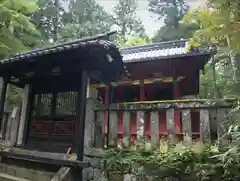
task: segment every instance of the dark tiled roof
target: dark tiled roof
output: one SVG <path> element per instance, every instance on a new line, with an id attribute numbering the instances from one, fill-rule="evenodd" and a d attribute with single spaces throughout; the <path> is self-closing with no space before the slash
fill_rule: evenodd
<path id="1" fill-rule="evenodd" d="M 188 40 L 176 40 L 178 41 L 173 41 L 158 43 L 134 47 L 126 48 L 121 49 L 121 53 L 123 57 L 123 62 L 126 63 L 141 61 L 151 60 L 158 59 L 164 59 L 169 58 L 180 57 L 188 55 L 198 55 L 207 52 L 201 52 L 203 53 L 197 52 L 189 52 L 187 49 L 188 44 Z"/>
<path id="2" fill-rule="evenodd" d="M 81 39 L 65 43 L 52 46 L 51 47 L 36 49 L 28 52 L 20 53 L 17 54 L 8 58 L 1 60 L 0 64 L 22 60 L 31 59 L 41 56 L 49 54 L 57 53 L 73 49 L 76 49 L 80 47 L 95 46 L 102 46 L 106 48 L 106 49 L 111 48 L 111 47 L 116 48 L 115 45 L 108 41 L 104 40 L 107 37 L 114 33 L 115 32 L 109 32 L 111 33 L 107 33 L 92 37 L 86 38 Z"/>
<path id="3" fill-rule="evenodd" d="M 42 56 L 47 55 L 54 55 L 51 60 L 55 59 L 59 59 L 59 57 L 55 56 L 58 53 L 65 53 L 60 56 L 72 56 L 73 58 L 80 55 L 81 57 L 83 53 L 85 58 L 80 59 L 84 61 L 84 65 L 86 62 L 86 69 L 93 70 L 93 71 L 97 70 L 101 70 L 102 80 L 107 81 L 113 81 L 110 79 L 118 79 L 124 71 L 122 57 L 117 47 L 111 42 L 107 40 L 108 36 L 112 34 L 112 32 L 110 33 L 102 34 L 94 37 L 81 39 L 73 41 L 66 43 L 60 44 L 46 48 L 38 49 L 24 53 L 20 53 L 4 60 L 0 61 L 0 76 L 9 75 L 9 74 L 14 75 L 20 76 L 24 73 L 26 74 L 25 70 L 20 70 L 16 73 L 18 66 L 17 62 L 24 64 L 28 64 L 28 62 L 41 61 L 46 62 L 46 58 L 41 58 Z M 79 52 L 79 55 L 75 54 Z M 80 51 L 73 51 L 78 50 Z"/>

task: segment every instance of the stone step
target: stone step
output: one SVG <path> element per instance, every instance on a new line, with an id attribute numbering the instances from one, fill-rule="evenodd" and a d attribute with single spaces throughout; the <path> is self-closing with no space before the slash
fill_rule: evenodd
<path id="1" fill-rule="evenodd" d="M 33 181 L 50 181 L 55 174 L 56 173 L 50 172 L 39 170 L 37 170 L 26 168 L 13 165 L 5 164 L 7 163 L 0 163 L 0 173 L 3 174 L 4 174 L 18 178 L 20 178 Z M 0 180 L 1 181 L 1 178 Z"/>
<path id="2" fill-rule="evenodd" d="M 30 180 L 22 178 L 21 178 L 14 176 L 3 173 L 0 173 L 0 181 L 30 181 Z"/>

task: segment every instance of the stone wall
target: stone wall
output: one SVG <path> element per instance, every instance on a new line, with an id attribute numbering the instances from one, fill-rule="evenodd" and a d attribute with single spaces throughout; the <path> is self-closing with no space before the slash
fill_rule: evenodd
<path id="1" fill-rule="evenodd" d="M 90 149 L 85 149 L 85 155 L 84 160 L 89 162 L 90 164 L 90 168 L 88 168 L 84 169 L 83 174 L 83 181 L 101 181 L 108 180 L 104 177 L 104 173 L 102 172 L 104 169 L 104 159 L 103 161 L 104 152 L 102 149 L 92 148 L 88 148 Z"/>

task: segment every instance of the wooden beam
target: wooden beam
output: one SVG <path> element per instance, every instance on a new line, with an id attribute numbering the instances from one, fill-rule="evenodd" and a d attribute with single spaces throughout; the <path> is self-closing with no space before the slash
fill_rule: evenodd
<path id="1" fill-rule="evenodd" d="M 85 168 L 89 167 L 89 163 L 87 162 L 79 161 L 69 160 L 57 159 L 46 157 L 39 156 L 27 154 L 19 153 L 10 152 L 4 151 L 0 151 L 0 156 L 4 157 L 11 158 L 19 160 L 23 160 L 31 162 L 45 163 L 47 164 L 59 166 L 63 167 L 80 168 Z"/>
<path id="2" fill-rule="evenodd" d="M 235 99 L 206 99 L 191 99 L 187 100 L 179 100 L 159 101 L 149 101 L 141 102 L 121 103 L 114 103 L 109 105 L 105 105 L 101 104 L 97 105 L 95 109 L 97 111 L 121 111 L 119 110 L 125 111 L 123 110 L 132 111 L 137 111 L 144 110 L 144 111 L 151 110 L 155 110 L 153 111 L 160 110 L 175 109 L 179 110 L 186 109 L 197 109 L 195 110 L 206 108 L 210 109 L 221 108 L 233 108 L 237 106 L 237 100 Z"/>
<path id="3" fill-rule="evenodd" d="M 173 82 L 173 78 L 171 77 L 158 77 L 160 78 L 156 78 L 146 79 L 142 80 L 144 84 L 151 84 L 160 82 L 167 83 Z M 141 80 L 123 80 L 121 81 L 115 82 L 111 82 L 111 85 L 114 87 L 118 86 L 131 85 L 140 85 Z M 96 88 L 102 88 L 107 86 L 104 84 L 91 84 L 91 87 Z M 179 76 L 181 77 L 177 77 L 176 81 L 179 82 L 186 78 L 183 76 Z"/>

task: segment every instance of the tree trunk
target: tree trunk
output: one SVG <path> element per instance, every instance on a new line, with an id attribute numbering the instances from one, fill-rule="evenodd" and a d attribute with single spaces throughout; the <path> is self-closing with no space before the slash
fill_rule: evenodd
<path id="1" fill-rule="evenodd" d="M 229 48 L 229 53 L 228 53 L 231 63 L 231 65 L 233 73 L 233 80 L 236 84 L 237 82 L 237 70 L 238 72 L 237 67 L 236 57 L 236 53 L 233 49 L 232 51 L 231 42 L 231 40 L 229 36 L 226 37 L 227 42 L 228 50 Z"/>
<path id="2" fill-rule="evenodd" d="M 211 65 L 213 73 L 213 77 L 214 91 L 215 89 L 214 94 L 214 98 L 222 98 L 222 95 L 217 84 L 216 73 L 216 63 L 214 62 L 214 58 L 212 58 L 212 64 Z"/>

